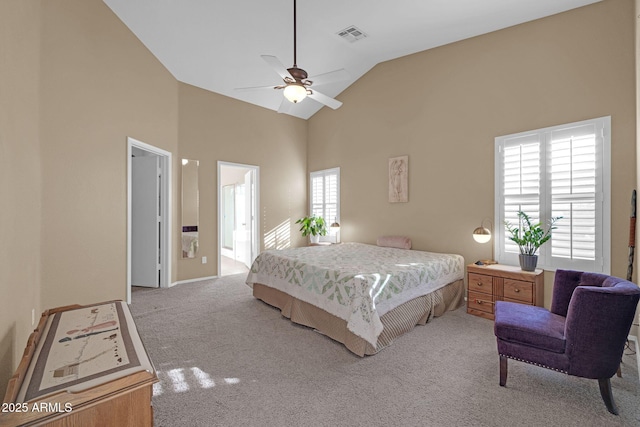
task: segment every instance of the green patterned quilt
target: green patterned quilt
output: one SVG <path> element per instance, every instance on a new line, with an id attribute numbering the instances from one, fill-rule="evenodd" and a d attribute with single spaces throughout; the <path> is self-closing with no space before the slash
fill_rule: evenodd
<path id="1" fill-rule="evenodd" d="M 264 251 L 255 259 L 247 278 L 247 285 L 259 283 L 279 290 L 322 309 L 346 321 L 349 330 L 375 346 L 383 327 L 380 318 L 385 313 L 414 298 L 428 294 L 452 282 L 462 279 L 464 274 L 464 259 L 461 255 L 435 253 L 375 246 L 357 243 L 344 243 L 338 245 L 306 247 Z"/>

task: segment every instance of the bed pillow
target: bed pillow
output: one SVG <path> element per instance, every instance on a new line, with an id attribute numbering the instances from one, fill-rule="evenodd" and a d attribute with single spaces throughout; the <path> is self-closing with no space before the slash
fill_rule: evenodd
<path id="1" fill-rule="evenodd" d="M 407 237 L 403 236 L 382 236 L 377 239 L 377 245 L 379 246 L 396 248 L 405 249 L 411 249 L 412 243 L 411 239 Z"/>

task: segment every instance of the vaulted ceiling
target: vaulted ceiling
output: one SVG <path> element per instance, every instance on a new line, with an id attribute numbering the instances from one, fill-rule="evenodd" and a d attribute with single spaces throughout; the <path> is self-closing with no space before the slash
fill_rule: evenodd
<path id="1" fill-rule="evenodd" d="M 594 3 L 601 0 L 327 0 L 319 1 L 299 0 L 297 4 L 297 66 L 307 71 L 310 77 L 340 69 L 347 70 L 348 80 L 313 86 L 326 95 L 340 99 L 339 94 L 378 63 Z M 260 55 L 274 55 L 287 68 L 293 66 L 293 0 L 103 0 L 174 76 L 178 80 L 217 93 L 277 111 L 283 100 L 282 90 L 239 91 L 235 88 L 283 84 L 282 80 Z M 306 120 L 322 108 L 322 104 L 308 98 L 288 108 L 287 113 Z M 353 41 L 340 36 L 340 32 L 353 26 L 367 36 Z M 406 81 L 413 76 L 398 76 L 398 81 Z"/>

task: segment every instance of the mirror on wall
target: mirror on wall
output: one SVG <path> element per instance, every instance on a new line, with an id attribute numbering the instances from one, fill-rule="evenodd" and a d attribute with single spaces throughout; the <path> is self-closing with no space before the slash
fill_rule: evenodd
<path id="1" fill-rule="evenodd" d="M 195 258 L 198 251 L 199 241 L 198 233 L 199 211 L 198 166 L 199 168 L 199 160 L 182 159 L 182 258 Z"/>

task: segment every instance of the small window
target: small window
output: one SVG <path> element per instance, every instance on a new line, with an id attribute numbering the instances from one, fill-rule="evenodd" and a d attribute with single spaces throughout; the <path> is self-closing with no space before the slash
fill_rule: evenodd
<path id="1" fill-rule="evenodd" d="M 495 141 L 495 164 L 496 224 L 502 224 L 496 227 L 496 253 L 498 262 L 517 265 L 518 247 L 510 240 L 503 224 L 507 221 L 513 224 L 518 224 L 517 212 L 522 210 L 535 220 L 548 224 L 551 218 L 561 216 L 552 235 L 552 240 L 539 249 L 539 266 L 548 269 L 562 268 L 596 272 L 610 273 L 610 117 L 596 119 L 499 137 Z"/>
<path id="2" fill-rule="evenodd" d="M 310 173 L 310 214 L 322 217 L 325 221 L 327 225 L 327 236 L 321 237 L 321 241 L 335 242 L 336 237 L 329 234 L 329 226 L 335 222 L 340 222 L 340 168 L 334 168 Z"/>

